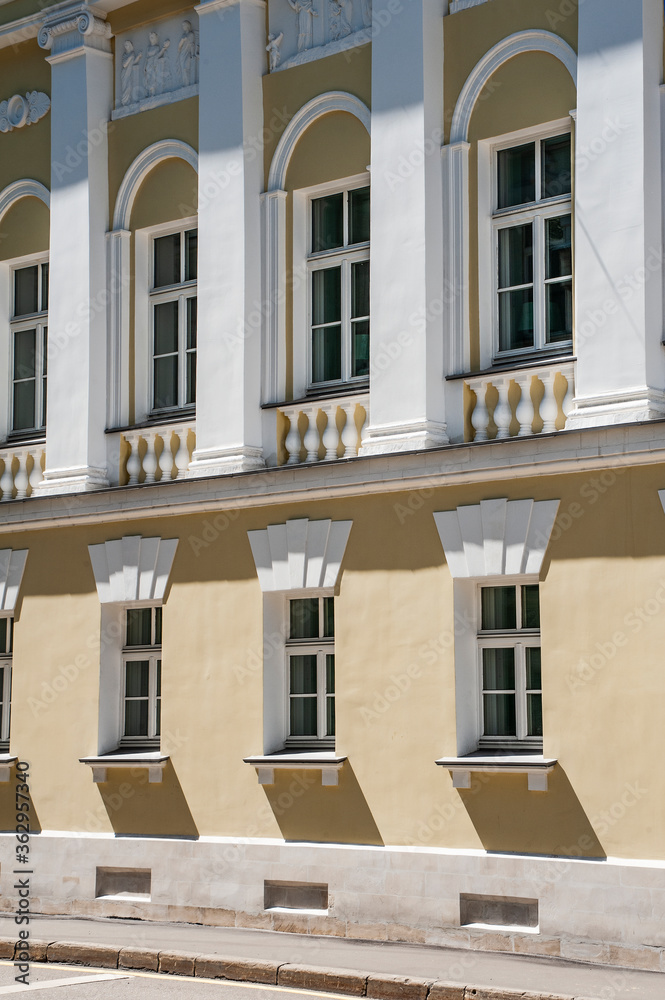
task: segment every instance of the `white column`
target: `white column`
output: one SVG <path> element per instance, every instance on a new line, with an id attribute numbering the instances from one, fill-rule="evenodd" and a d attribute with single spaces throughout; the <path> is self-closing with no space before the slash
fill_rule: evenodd
<path id="1" fill-rule="evenodd" d="M 262 197 L 264 220 L 263 300 L 265 304 L 264 337 L 264 351 L 263 402 L 280 402 L 285 399 L 286 379 L 286 209 L 287 192 L 280 190 L 273 190 L 265 193 Z"/>
<path id="2" fill-rule="evenodd" d="M 199 269 L 198 274 L 197 445 L 190 468 L 191 475 L 209 475 L 257 469 L 264 465 L 261 432 L 261 336 L 264 317 L 261 296 L 261 193 L 263 186 L 263 161 L 259 151 L 263 124 L 262 75 L 265 71 L 265 6 L 262 0 L 210 0 L 197 6 L 200 22 L 199 145 Z"/>
<path id="3" fill-rule="evenodd" d="M 447 443 L 444 403 L 443 318 L 445 307 L 443 292 L 443 208 L 440 146 L 443 138 L 443 0 L 413 0 L 393 14 L 391 0 L 374 0 L 372 58 L 371 192 L 371 297 L 370 422 L 361 452 L 371 454 L 430 447 Z"/>
<path id="4" fill-rule="evenodd" d="M 108 388 L 107 421 L 109 427 L 126 426 L 129 421 L 129 360 L 130 298 L 130 256 L 131 234 L 128 230 L 116 230 L 107 233 L 108 345 Z"/>
<path id="5" fill-rule="evenodd" d="M 443 165 L 445 235 L 444 244 L 444 300 L 446 308 L 448 350 L 446 360 L 448 374 L 462 374 L 470 369 L 469 295 L 469 142 L 459 141 L 442 148 Z"/>
<path id="6" fill-rule="evenodd" d="M 39 44 L 51 53 L 47 60 L 51 65 L 51 202 L 48 384 L 45 474 L 36 492 L 69 493 L 107 486 L 105 437 L 106 415 L 106 311 L 107 307 L 105 234 L 108 228 L 108 180 L 107 129 L 112 103 L 112 57 L 110 49 L 110 26 L 78 3 L 46 16 L 39 34 Z"/>
<path id="7" fill-rule="evenodd" d="M 575 288 L 576 300 L 575 351 L 577 355 L 576 396 L 566 429 L 657 417 L 665 414 L 665 356 L 661 342 L 663 331 L 661 128 L 660 88 L 662 74 L 663 3 L 658 0 L 586 0 L 579 8 L 579 53 L 576 143 L 575 206 Z"/>

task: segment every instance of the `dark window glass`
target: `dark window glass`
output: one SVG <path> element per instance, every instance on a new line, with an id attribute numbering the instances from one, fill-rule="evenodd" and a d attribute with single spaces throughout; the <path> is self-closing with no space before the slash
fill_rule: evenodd
<path id="1" fill-rule="evenodd" d="M 539 600 L 539 587 L 536 583 L 535 585 L 526 585 L 521 588 L 522 592 L 522 627 L 526 629 L 538 629 L 540 625 Z"/>
<path id="2" fill-rule="evenodd" d="M 319 603 L 318 598 L 310 598 L 306 599 L 296 599 L 290 601 L 290 629 L 289 634 L 291 639 L 306 639 L 319 637 Z"/>
<path id="3" fill-rule="evenodd" d="M 541 156 L 542 198 L 558 197 L 570 194 L 571 190 L 571 138 L 569 134 L 543 140 L 541 144 Z"/>
<path id="4" fill-rule="evenodd" d="M 498 208 L 501 209 L 533 202 L 536 198 L 535 183 L 535 146 L 533 142 L 521 146 L 499 151 L 498 156 Z"/>
<path id="5" fill-rule="evenodd" d="M 197 260 L 198 234 L 197 229 L 185 232 L 185 270 L 184 281 L 197 280 Z"/>
<path id="6" fill-rule="evenodd" d="M 483 587 L 481 591 L 481 630 L 511 630 L 517 627 L 515 586 L 505 587 Z"/>
<path id="7" fill-rule="evenodd" d="M 33 314 L 39 311 L 38 295 L 39 265 L 35 265 L 18 269 L 14 273 L 14 315 L 17 316 Z"/>
<path id="8" fill-rule="evenodd" d="M 353 245 L 368 242 L 370 238 L 370 187 L 358 189 L 349 192 L 348 199 L 349 223 L 349 244 Z"/>
<path id="9" fill-rule="evenodd" d="M 127 610 L 126 617 L 126 646 L 148 646 L 152 644 L 151 624 L 152 624 L 152 608 L 135 608 Z"/>
<path id="10" fill-rule="evenodd" d="M 181 233 L 176 233 L 154 239 L 154 284 L 155 288 L 181 283 Z"/>
<path id="11" fill-rule="evenodd" d="M 323 612 L 324 620 L 323 637 L 334 637 L 334 597 L 327 597 L 323 599 Z"/>
<path id="12" fill-rule="evenodd" d="M 41 265 L 41 311 L 48 311 L 49 282 L 49 263 L 45 263 Z"/>
<path id="13" fill-rule="evenodd" d="M 317 253 L 328 250 L 342 247 L 344 239 L 343 214 L 343 194 L 339 193 L 312 200 L 312 252 Z"/>

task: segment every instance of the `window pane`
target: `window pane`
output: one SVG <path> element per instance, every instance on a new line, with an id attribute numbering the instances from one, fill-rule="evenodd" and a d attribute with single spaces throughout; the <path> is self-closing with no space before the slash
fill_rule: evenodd
<path id="1" fill-rule="evenodd" d="M 154 239 L 154 288 L 181 283 L 181 233 L 176 233 Z"/>
<path id="2" fill-rule="evenodd" d="M 517 625 L 516 612 L 516 595 L 514 586 L 506 587 L 483 587 L 481 591 L 481 630 L 515 629 Z"/>
<path id="3" fill-rule="evenodd" d="M 323 599 L 323 615 L 324 619 L 323 636 L 326 637 L 334 637 L 334 597 L 327 597 Z"/>
<path id="4" fill-rule="evenodd" d="M 16 332 L 14 336 L 14 379 L 34 378 L 36 365 L 36 330 L 25 330 Z"/>
<path id="5" fill-rule="evenodd" d="M 147 646 L 151 645 L 151 620 L 152 608 L 140 608 L 138 609 L 128 609 L 126 613 L 126 646 L 132 646 L 143 645 Z"/>
<path id="6" fill-rule="evenodd" d="M 558 343 L 572 340 L 573 299 L 572 292 L 572 281 L 565 281 L 546 285 L 547 307 L 547 326 L 546 337 L 547 343 Z"/>
<path id="7" fill-rule="evenodd" d="M 124 735 L 128 737 L 146 737 L 148 733 L 148 699 L 143 700 L 133 700 L 125 702 L 125 726 Z"/>
<path id="8" fill-rule="evenodd" d="M 48 307 L 49 283 L 49 263 L 44 263 L 41 267 L 41 311 L 47 311 Z"/>
<path id="9" fill-rule="evenodd" d="M 156 716 L 155 723 L 156 721 L 155 734 L 156 736 L 160 736 L 161 732 L 161 700 L 159 697 L 156 702 Z"/>
<path id="10" fill-rule="evenodd" d="M 326 693 L 329 695 L 335 693 L 335 658 L 334 654 L 326 654 Z"/>
<path id="11" fill-rule="evenodd" d="M 186 344 L 188 350 L 195 349 L 197 345 L 197 297 L 192 297 L 187 299 L 187 335 Z"/>
<path id="12" fill-rule="evenodd" d="M 525 651 L 526 653 L 526 684 L 527 690 L 534 691 L 540 691 L 542 686 L 541 679 L 541 649 L 538 647 L 527 647 Z"/>
<path id="13" fill-rule="evenodd" d="M 336 381 L 341 379 L 341 325 L 314 329 L 312 333 L 312 383 L 320 382 Z"/>
<path id="14" fill-rule="evenodd" d="M 333 696 L 326 697 L 326 736 L 335 736 L 335 700 Z"/>
<path id="15" fill-rule="evenodd" d="M 185 281 L 193 280 L 197 280 L 197 260 L 198 234 L 196 229 L 185 232 Z"/>
<path id="16" fill-rule="evenodd" d="M 7 651 L 11 653 L 13 649 L 13 640 L 14 622 L 13 618 L 9 618 L 9 643 Z"/>
<path id="17" fill-rule="evenodd" d="M 515 699 L 514 695 L 502 694 L 498 695 L 486 694 L 483 697 L 484 727 L 484 736 L 516 736 Z"/>
<path id="18" fill-rule="evenodd" d="M 290 669 L 290 692 L 292 695 L 297 694 L 316 694 L 317 688 L 317 655 L 293 655 L 289 657 Z"/>
<path id="19" fill-rule="evenodd" d="M 14 273 L 14 316 L 20 316 L 39 312 L 38 299 L 38 275 L 39 269 L 38 265 L 17 269 Z"/>
<path id="20" fill-rule="evenodd" d="M 161 697 L 161 660 L 158 660 L 156 664 L 156 695 L 158 698 Z"/>
<path id="21" fill-rule="evenodd" d="M 328 323 L 338 323 L 341 319 L 341 267 L 313 271 L 312 277 L 312 325 L 317 326 Z"/>
<path id="22" fill-rule="evenodd" d="M 515 651 L 513 647 L 502 647 L 490 649 L 483 649 L 483 689 L 486 691 L 515 690 Z"/>
<path id="23" fill-rule="evenodd" d="M 370 266 L 369 261 L 363 261 L 352 264 L 352 306 L 351 319 L 369 316 L 370 310 L 370 296 L 369 292 L 370 272 Z"/>
<path id="24" fill-rule="evenodd" d="M 523 289 L 514 291 L 501 292 L 499 296 L 499 350 L 504 351 L 528 348 L 534 346 L 533 307 L 533 289 Z"/>
<path id="25" fill-rule="evenodd" d="M 191 298 L 187 300 L 187 347 L 186 370 L 187 385 L 186 386 L 186 404 L 193 404 L 196 400 L 196 357 L 197 335 L 197 298 Z"/>
<path id="26" fill-rule="evenodd" d="M 560 196 L 571 193 L 571 140 L 570 135 L 565 135 L 543 140 L 541 145 L 542 181 L 542 197 L 547 198 Z"/>
<path id="27" fill-rule="evenodd" d="M 539 694 L 527 694 L 527 736 L 542 737 L 543 733 L 542 716 L 542 696 Z"/>
<path id="28" fill-rule="evenodd" d="M 317 700 L 315 696 L 311 698 L 292 698 L 290 701 L 290 736 L 317 736 Z"/>
<path id="29" fill-rule="evenodd" d="M 178 348 L 178 300 L 158 304 L 154 305 L 154 355 L 163 355 L 177 352 Z"/>
<path id="30" fill-rule="evenodd" d="M 369 372 L 369 320 L 360 320 L 352 324 L 352 377 L 368 376 Z"/>
<path id="31" fill-rule="evenodd" d="M 141 698 L 143 697 L 147 698 L 149 693 L 149 661 L 145 660 L 141 661 L 128 661 L 126 664 L 126 676 L 125 697 L 130 698 L 137 697 Z"/>
<path id="32" fill-rule="evenodd" d="M 317 597 L 308 599 L 290 600 L 290 638 L 296 639 L 319 638 L 319 602 Z"/>
<path id="33" fill-rule="evenodd" d="M 530 224 L 499 230 L 499 285 L 500 289 L 533 283 L 533 226 Z"/>
<path id="34" fill-rule="evenodd" d="M 366 187 L 349 192 L 348 200 L 349 204 L 349 244 L 355 244 L 369 242 L 370 238 L 370 188 Z"/>
<path id="35" fill-rule="evenodd" d="M 524 145 L 500 151 L 498 155 L 498 205 L 499 209 L 535 201 L 535 143 L 529 143 Z"/>
<path id="36" fill-rule="evenodd" d="M 539 586 L 537 585 L 526 585 L 521 588 L 522 606 L 522 628 L 536 629 L 540 627 L 539 600 Z"/>
<path id="37" fill-rule="evenodd" d="M 162 607 L 158 607 L 154 609 L 155 621 L 155 628 L 154 645 L 161 645 L 162 641 Z"/>
<path id="38" fill-rule="evenodd" d="M 343 247 L 343 194 L 340 193 L 313 200 L 312 205 L 312 252 L 316 253 L 331 249 Z"/>
<path id="39" fill-rule="evenodd" d="M 27 429 L 34 427 L 35 419 L 35 380 L 30 380 L 17 383 L 14 386 L 13 411 L 13 420 L 12 424 L 13 430 L 17 431 Z"/>
<path id="40" fill-rule="evenodd" d="M 572 276 L 571 224 L 571 215 L 566 215 L 559 217 L 551 218 L 546 220 L 546 279 Z"/>
<path id="41" fill-rule="evenodd" d="M 6 653 L 10 651 L 8 648 L 8 630 L 7 626 L 8 620 L 5 618 L 0 618 L 0 653 Z"/>
<path id="42" fill-rule="evenodd" d="M 187 383 L 186 404 L 191 405 L 196 402 L 196 352 L 188 352 L 186 364 Z"/>
<path id="43" fill-rule="evenodd" d="M 178 358 L 176 354 L 166 357 L 156 358 L 154 362 L 154 409 L 160 409 L 178 406 Z"/>

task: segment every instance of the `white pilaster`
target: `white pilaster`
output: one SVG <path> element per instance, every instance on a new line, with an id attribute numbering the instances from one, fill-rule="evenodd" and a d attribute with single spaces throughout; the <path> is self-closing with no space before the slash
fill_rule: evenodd
<path id="1" fill-rule="evenodd" d="M 469 156 L 470 144 L 465 141 L 459 141 L 443 147 L 444 214 L 446 221 L 446 232 L 444 244 L 444 297 L 448 346 L 447 359 L 447 373 L 460 374 L 470 369 L 469 347 L 470 343 L 469 330 Z"/>
<path id="2" fill-rule="evenodd" d="M 75 4 L 46 15 L 38 43 L 51 53 L 47 60 L 51 65 L 51 205 L 49 330 L 46 468 L 37 492 L 67 493 L 89 490 L 107 485 L 105 446 L 106 404 L 106 267 L 105 236 L 108 226 L 107 128 L 112 105 L 112 58 L 110 50 L 110 25 L 81 4 Z"/>
<path id="3" fill-rule="evenodd" d="M 199 271 L 198 275 L 199 325 L 197 373 L 197 444 L 189 474 L 202 476 L 256 469 L 264 465 L 261 432 L 261 336 L 264 309 L 261 299 L 261 193 L 263 185 L 263 167 L 260 146 L 263 125 L 262 76 L 265 71 L 265 6 L 262 0 L 208 0 L 197 7 L 200 20 L 199 181 Z"/>
<path id="4" fill-rule="evenodd" d="M 130 297 L 129 289 L 131 233 L 127 230 L 115 230 L 107 233 L 108 345 L 108 388 L 107 421 L 109 427 L 126 426 L 129 421 L 129 353 Z"/>
<path id="5" fill-rule="evenodd" d="M 413 0 L 394 14 L 390 0 L 375 0 L 372 56 L 371 203 L 371 294 L 370 423 L 361 453 L 370 454 L 425 448 L 446 443 L 443 372 L 443 220 L 441 158 L 443 111 L 443 0 Z"/>
<path id="6" fill-rule="evenodd" d="M 578 357 L 574 406 L 566 429 L 651 418 L 665 415 L 665 354 L 661 343 L 663 332 L 661 116 L 659 87 L 662 81 L 663 4 L 658 0 L 587 0 L 579 9 L 579 53 L 576 140 L 575 211 L 575 254 L 576 300 L 575 351 Z"/>
<path id="7" fill-rule="evenodd" d="M 265 304 L 263 402 L 280 402 L 285 399 L 286 383 L 286 226 L 286 207 L 287 193 L 282 190 L 270 190 L 262 196 L 264 224 L 263 300 Z"/>

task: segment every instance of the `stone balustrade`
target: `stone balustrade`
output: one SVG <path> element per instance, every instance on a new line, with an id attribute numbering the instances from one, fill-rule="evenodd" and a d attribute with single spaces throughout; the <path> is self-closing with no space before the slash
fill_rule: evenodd
<path id="1" fill-rule="evenodd" d="M 185 478 L 195 444 L 195 425 L 192 421 L 188 423 L 157 425 L 129 430 L 123 432 L 124 446 L 121 451 L 120 464 L 120 485 L 133 485 Z"/>
<path id="2" fill-rule="evenodd" d="M 369 393 L 352 396 L 298 403 L 288 406 L 280 406 L 278 413 L 282 419 L 278 421 L 278 464 L 313 463 L 319 461 L 330 461 L 357 456 L 362 442 L 362 434 L 369 421 Z"/>
<path id="3" fill-rule="evenodd" d="M 45 450 L 45 443 L 41 443 L 19 447 L 6 446 L 0 453 L 0 458 L 2 462 L 2 472 L 0 476 L 0 503 L 14 499 L 22 499 L 31 496 L 36 486 L 42 481 Z"/>
<path id="4" fill-rule="evenodd" d="M 466 436 L 468 440 L 481 441 L 559 431 L 564 428 L 574 395 L 574 361 L 560 363 L 554 362 L 547 366 L 540 365 L 498 373 L 494 372 L 465 379 L 465 384 L 469 394 L 469 407 Z"/>

